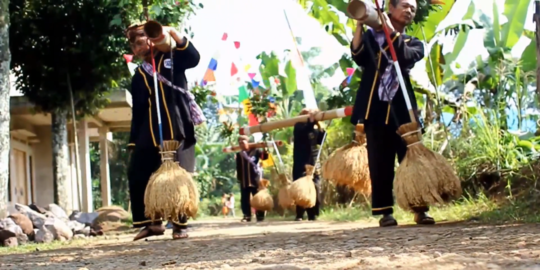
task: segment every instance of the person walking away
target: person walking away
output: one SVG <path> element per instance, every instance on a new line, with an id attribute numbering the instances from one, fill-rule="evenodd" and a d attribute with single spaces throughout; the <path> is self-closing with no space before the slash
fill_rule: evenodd
<path id="1" fill-rule="evenodd" d="M 157 92 L 159 90 L 160 116 L 163 120 L 162 129 L 163 140 L 175 140 L 182 143 L 177 153 L 177 159 L 180 166 L 190 173 L 195 172 L 195 145 L 196 141 L 193 120 L 189 107 L 189 98 L 186 94 L 176 90 L 164 83 L 159 83 L 158 89 L 154 88 L 153 80 L 152 59 L 156 64 L 156 71 L 164 80 L 173 81 L 175 86 L 187 89 L 185 71 L 198 65 L 200 58 L 199 53 L 192 43 L 188 40 L 178 31 L 171 27 L 163 26 L 163 31 L 167 31 L 176 42 L 176 47 L 170 52 L 162 52 L 155 50 L 153 55 L 150 49 L 151 44 L 145 35 L 143 30 L 144 24 L 137 24 L 129 27 L 126 31 L 126 35 L 134 55 L 144 61 L 142 65 L 137 68 L 131 82 L 132 110 L 131 131 L 128 147 L 130 154 L 128 172 L 128 177 L 133 223 L 133 227 L 142 229 L 133 240 L 137 240 L 156 235 L 163 235 L 165 230 L 161 220 L 153 221 L 145 216 L 144 194 L 150 177 L 161 165 L 161 156 L 159 152 L 159 130 L 157 118 L 156 101 Z M 187 219 L 186 215 L 181 215 L 178 222 L 173 222 L 173 239 L 187 238 Z M 169 217 L 162 217 L 165 221 Z M 170 74 L 172 69 L 175 74 Z"/>
<path id="2" fill-rule="evenodd" d="M 293 134 L 293 182 L 305 176 L 305 165 L 310 165 L 314 166 L 317 158 L 319 147 L 324 137 L 325 131 L 320 128 L 320 124 L 315 120 L 314 116 L 317 110 L 303 109 L 300 114 L 301 115 L 309 114 L 309 118 L 307 123 L 299 123 L 295 124 Z M 316 204 L 311 208 L 306 209 L 296 205 L 296 221 L 302 221 L 304 216 L 307 211 L 308 221 L 315 221 L 319 215 L 320 201 L 320 178 L 319 173 L 317 170 L 313 177 L 317 194 Z M 315 125 L 317 125 L 318 129 L 314 129 Z"/>
<path id="3" fill-rule="evenodd" d="M 241 189 L 241 196 L 240 201 L 243 214 L 242 222 L 250 222 L 252 217 L 250 200 L 252 195 L 257 194 L 262 173 L 258 165 L 260 159 L 265 160 L 269 157 L 266 151 L 258 149 L 249 149 L 249 137 L 243 135 L 239 137 L 238 142 L 241 149 L 235 156 L 237 168 L 237 177 L 240 183 Z M 256 218 L 259 222 L 264 220 L 265 212 L 263 211 L 255 211 Z"/>
<path id="4" fill-rule="evenodd" d="M 380 227 L 396 226 L 397 222 L 392 215 L 394 202 L 393 193 L 394 167 L 396 155 L 400 163 L 407 152 L 407 146 L 400 136 L 396 132 L 398 127 L 410 122 L 408 112 L 402 91 L 407 91 L 418 119 L 417 104 L 409 76 L 409 72 L 417 62 L 424 58 L 424 44 L 416 38 L 405 34 L 405 27 L 411 24 L 416 14 L 417 4 L 415 0 L 390 0 L 389 15 L 384 14 L 384 18 L 389 27 L 390 34 L 399 62 L 407 89 L 401 89 L 384 33 L 381 29 L 373 29 L 368 27 L 364 32 L 364 26 L 358 22 L 351 46 L 352 56 L 357 65 L 363 68 L 362 80 L 356 96 L 351 122 L 354 126 L 358 123 L 364 123 L 367 141 L 367 148 L 372 187 L 372 215 L 383 215 L 379 221 Z M 415 223 L 420 224 L 434 224 L 435 220 L 427 214 L 428 207 L 419 206 L 415 208 Z"/>

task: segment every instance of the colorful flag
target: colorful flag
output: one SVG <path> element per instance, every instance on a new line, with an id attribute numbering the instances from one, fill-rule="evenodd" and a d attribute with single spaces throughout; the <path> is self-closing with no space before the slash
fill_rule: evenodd
<path id="1" fill-rule="evenodd" d="M 249 94 L 247 89 L 245 85 L 243 83 L 239 88 L 239 102 L 242 102 L 249 99 Z"/>
<path id="2" fill-rule="evenodd" d="M 206 71 L 200 84 L 203 86 L 207 85 L 208 82 L 214 82 L 216 81 L 215 74 L 218 64 L 218 60 L 220 57 L 220 52 L 219 47 L 218 49 L 214 54 L 209 63 L 208 68 Z M 221 39 L 222 41 L 226 41 L 229 34 L 225 33 L 224 32 Z"/>
<path id="3" fill-rule="evenodd" d="M 238 69 L 234 63 L 234 61 L 231 65 L 231 77 L 233 77 L 238 74 Z"/>
<path id="4" fill-rule="evenodd" d="M 133 76 L 135 73 L 135 71 L 138 66 L 134 63 L 132 62 L 133 58 L 133 55 L 125 54 L 123 56 L 126 61 L 127 65 L 131 75 Z"/>
<path id="5" fill-rule="evenodd" d="M 268 159 L 264 160 L 262 160 L 262 164 L 263 168 L 268 168 L 274 166 L 274 161 L 273 157 L 271 153 L 268 153 Z"/>
<path id="6" fill-rule="evenodd" d="M 347 68 L 346 71 L 348 76 L 347 79 L 347 85 L 349 85 L 351 81 L 353 75 L 355 71 L 355 69 L 353 68 Z"/>
<path id="7" fill-rule="evenodd" d="M 250 114 L 248 116 L 248 121 L 249 119 L 248 125 L 250 126 L 254 126 L 259 125 L 259 122 L 257 118 L 254 114 L 250 112 Z"/>

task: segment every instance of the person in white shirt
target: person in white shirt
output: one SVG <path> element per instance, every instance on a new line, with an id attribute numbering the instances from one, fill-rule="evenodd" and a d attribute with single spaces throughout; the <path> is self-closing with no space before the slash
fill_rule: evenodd
<path id="1" fill-rule="evenodd" d="M 231 192 L 227 206 L 229 210 L 228 213 L 230 215 L 232 215 L 232 217 L 235 217 L 235 200 L 233 192 L 232 194 Z"/>

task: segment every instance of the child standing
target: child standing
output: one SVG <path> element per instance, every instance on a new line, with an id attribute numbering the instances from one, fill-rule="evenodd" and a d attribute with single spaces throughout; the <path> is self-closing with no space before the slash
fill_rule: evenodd
<path id="1" fill-rule="evenodd" d="M 229 198 L 228 205 L 228 209 L 229 215 L 233 215 L 231 216 L 235 217 L 235 200 L 234 195 L 235 194 L 231 193 Z"/>
<path id="2" fill-rule="evenodd" d="M 224 193 L 221 199 L 222 209 L 222 213 L 224 218 L 226 218 L 226 217 L 228 213 L 228 206 L 227 208 L 228 200 L 227 195 Z"/>

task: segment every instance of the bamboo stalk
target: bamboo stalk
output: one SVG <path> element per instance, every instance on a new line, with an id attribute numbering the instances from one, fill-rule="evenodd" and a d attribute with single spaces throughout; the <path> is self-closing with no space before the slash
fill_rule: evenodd
<path id="1" fill-rule="evenodd" d="M 249 149 L 260 148 L 273 147 L 273 142 L 271 141 L 267 141 L 269 142 L 250 143 L 249 144 Z M 231 146 L 223 148 L 223 152 L 226 153 L 238 152 L 241 151 L 241 147 L 237 145 L 235 146 Z M 279 141 L 275 141 L 276 145 L 278 146 L 282 146 L 283 144 L 283 142 L 278 140 Z"/>
<path id="2" fill-rule="evenodd" d="M 307 122 L 309 118 L 309 115 L 303 115 L 292 118 L 278 121 L 273 121 L 250 127 L 247 126 L 240 128 L 239 134 L 244 135 L 251 135 L 257 133 L 266 133 L 276 129 L 290 127 L 294 126 L 296 123 Z M 352 115 L 353 107 L 349 105 L 348 107 L 326 111 L 318 112 L 315 116 L 315 121 L 322 121 L 346 117 Z"/>

